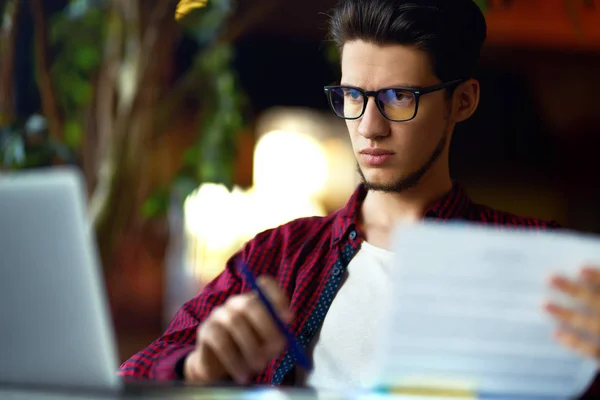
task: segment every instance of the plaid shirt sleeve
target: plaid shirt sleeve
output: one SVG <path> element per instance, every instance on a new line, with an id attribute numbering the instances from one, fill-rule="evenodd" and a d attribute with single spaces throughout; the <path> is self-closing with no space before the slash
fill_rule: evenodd
<path id="1" fill-rule="evenodd" d="M 215 308 L 221 306 L 230 296 L 240 294 L 250 289 L 242 281 L 235 271 L 235 266 L 240 262 L 245 262 L 256 276 L 267 274 L 276 277 L 281 273 L 286 276 L 290 275 L 286 269 L 282 270 L 280 260 L 275 254 L 281 256 L 280 251 L 289 238 L 293 228 L 290 223 L 261 233 L 244 245 L 242 249 L 228 260 L 224 271 L 204 288 L 200 294 L 183 305 L 177 313 L 162 336 L 147 347 L 134 355 L 120 366 L 117 374 L 128 380 L 148 379 L 153 380 L 176 380 L 183 379 L 183 360 L 195 348 L 197 328 L 205 321 Z"/>
<path id="2" fill-rule="evenodd" d="M 134 355 L 128 360 L 122 364 L 117 373 L 126 379 L 176 380 L 183 378 L 183 360 L 194 349 L 196 340 L 196 332 L 199 326 L 210 314 L 214 308 L 220 306 L 232 295 L 241 293 L 242 287 L 241 282 L 231 271 L 236 262 L 246 259 L 247 253 L 252 243 L 248 243 L 244 249 L 235 255 L 228 261 L 226 269 L 214 280 L 207 285 L 200 294 L 183 305 L 177 313 L 162 336 L 147 347 Z"/>

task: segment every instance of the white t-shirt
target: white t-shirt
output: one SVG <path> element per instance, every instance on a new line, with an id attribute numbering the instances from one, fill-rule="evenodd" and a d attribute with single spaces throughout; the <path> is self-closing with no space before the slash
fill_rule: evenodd
<path id="1" fill-rule="evenodd" d="M 364 242 L 347 267 L 347 272 L 325 318 L 321 328 L 309 348 L 309 356 L 312 355 L 314 369 L 308 375 L 299 369 L 296 376 L 296 383 L 319 389 L 350 389 L 363 387 L 369 383 L 372 378 L 375 349 L 379 339 L 380 325 L 389 314 L 388 309 L 391 286 L 393 253 Z"/>

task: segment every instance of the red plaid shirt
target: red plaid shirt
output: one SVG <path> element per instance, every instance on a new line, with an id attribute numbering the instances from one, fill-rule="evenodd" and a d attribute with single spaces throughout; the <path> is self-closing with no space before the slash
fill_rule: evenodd
<path id="1" fill-rule="evenodd" d="M 247 286 L 231 272 L 239 259 L 245 261 L 257 276 L 269 274 L 275 277 L 291 300 L 291 307 L 295 316 L 291 328 L 302 345 L 307 346 L 320 328 L 326 313 L 340 284 L 345 268 L 360 247 L 362 236 L 357 226 L 360 209 L 367 192 L 363 186 L 359 186 L 344 208 L 326 217 L 316 217 L 299 219 L 259 234 L 228 261 L 227 268 L 196 297 L 185 304 L 178 312 L 163 336 L 122 364 L 118 373 L 126 378 L 164 380 L 181 379 L 182 360 L 194 348 L 197 328 L 215 308 L 224 303 L 229 297 L 250 290 Z M 500 226 L 522 227 L 526 229 L 558 228 L 558 224 L 551 221 L 547 222 L 536 219 L 520 217 L 473 203 L 459 184 L 455 184 L 453 188 L 447 195 L 428 210 L 425 217 L 443 220 L 462 220 Z M 254 383 L 276 385 L 293 383 L 294 360 L 292 353 L 287 352 L 273 360 L 263 372 L 254 379 Z"/>

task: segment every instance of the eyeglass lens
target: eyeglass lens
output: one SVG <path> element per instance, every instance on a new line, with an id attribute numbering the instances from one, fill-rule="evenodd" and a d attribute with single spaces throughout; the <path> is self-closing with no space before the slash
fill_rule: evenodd
<path id="1" fill-rule="evenodd" d="M 408 120 L 414 117 L 416 105 L 416 99 L 414 94 L 410 91 L 399 89 L 387 89 L 379 92 L 376 100 L 380 109 L 387 118 L 397 121 Z M 364 110 L 366 99 L 361 91 L 353 88 L 341 87 L 330 89 L 330 100 L 332 107 L 337 115 L 343 118 L 352 119 L 359 118 Z"/>

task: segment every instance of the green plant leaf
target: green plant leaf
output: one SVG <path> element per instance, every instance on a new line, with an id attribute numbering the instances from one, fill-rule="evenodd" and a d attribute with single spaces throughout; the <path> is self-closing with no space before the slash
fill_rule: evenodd
<path id="1" fill-rule="evenodd" d="M 185 166 L 193 166 L 197 165 L 201 157 L 200 151 L 197 145 L 195 145 L 185 150 L 183 156 L 183 162 Z"/>
<path id="2" fill-rule="evenodd" d="M 150 195 L 142 205 L 141 214 L 144 219 L 149 219 L 154 218 L 167 212 L 169 205 L 169 192 L 164 189 L 160 189 Z"/>
<path id="3" fill-rule="evenodd" d="M 64 138 L 65 144 L 71 148 L 78 148 L 81 144 L 83 140 L 84 134 L 83 129 L 80 123 L 72 120 L 70 120 L 65 122 L 64 129 Z"/>
<path id="4" fill-rule="evenodd" d="M 84 45 L 74 53 L 74 62 L 75 66 L 84 71 L 90 71 L 95 69 L 99 65 L 100 61 L 100 52 L 97 46 L 86 46 Z"/>

